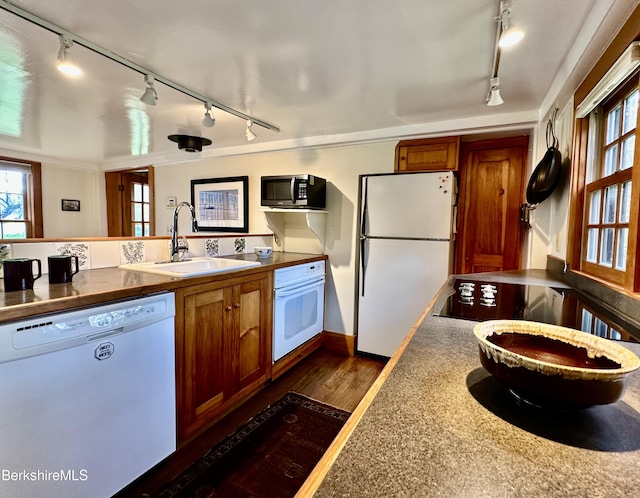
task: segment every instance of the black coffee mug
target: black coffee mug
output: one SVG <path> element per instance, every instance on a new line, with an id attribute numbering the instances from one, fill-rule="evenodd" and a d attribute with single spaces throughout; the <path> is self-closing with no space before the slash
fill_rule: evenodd
<path id="1" fill-rule="evenodd" d="M 72 276 L 79 272 L 79 261 L 77 256 L 63 255 L 48 256 L 49 278 L 49 283 L 52 284 L 72 282 Z M 72 270 L 72 261 L 75 261 L 75 271 Z"/>
<path id="2" fill-rule="evenodd" d="M 41 277 L 41 261 L 38 259 L 16 258 L 14 259 L 5 259 L 3 263 L 4 285 L 5 292 L 32 289 L 35 281 Z M 33 263 L 37 262 L 37 275 L 33 275 Z"/>

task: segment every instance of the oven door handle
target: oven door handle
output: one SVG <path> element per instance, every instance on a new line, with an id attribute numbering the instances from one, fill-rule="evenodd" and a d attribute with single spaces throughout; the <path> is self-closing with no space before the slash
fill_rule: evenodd
<path id="1" fill-rule="evenodd" d="M 324 284 L 325 278 L 321 277 L 310 282 L 305 282 L 301 285 L 292 287 L 284 287 L 279 289 L 275 289 L 275 295 L 276 299 L 278 298 L 285 297 L 302 292 L 303 292 Z"/>

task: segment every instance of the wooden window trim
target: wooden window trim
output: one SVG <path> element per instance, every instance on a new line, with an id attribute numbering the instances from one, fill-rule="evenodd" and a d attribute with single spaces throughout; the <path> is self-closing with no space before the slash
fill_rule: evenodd
<path id="1" fill-rule="evenodd" d="M 40 238 L 44 237 L 43 230 L 42 186 L 41 163 L 22 159 L 18 159 L 4 156 L 0 156 L 0 161 L 4 161 L 23 164 L 27 164 L 31 166 L 31 175 L 29 189 L 28 203 L 27 207 L 30 221 L 27 225 L 27 238 Z"/>
<path id="2" fill-rule="evenodd" d="M 585 273 L 589 270 L 583 267 L 581 260 L 582 254 L 582 246 L 585 236 L 583 232 L 585 209 L 589 120 L 588 116 L 584 118 L 575 120 L 572 156 L 569 226 L 566 261 L 571 270 L 611 287 L 616 288 L 627 294 L 640 292 L 640 257 L 637 250 L 640 246 L 640 221 L 638 209 L 631 209 L 629 226 L 638 228 L 628 242 L 627 270 L 624 274 L 624 279 L 618 284 L 604 280 L 591 273 Z M 638 28 L 640 24 L 640 7 L 638 5 L 574 94 L 574 111 L 631 43 L 640 39 Z M 633 163 L 637 166 L 632 169 L 632 206 L 640 206 L 640 153 L 640 125 L 636 129 L 636 144 Z"/>

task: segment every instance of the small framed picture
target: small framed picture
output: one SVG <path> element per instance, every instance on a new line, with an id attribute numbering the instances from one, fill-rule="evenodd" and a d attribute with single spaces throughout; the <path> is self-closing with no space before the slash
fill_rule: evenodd
<path id="1" fill-rule="evenodd" d="M 80 211 L 80 200 L 62 199 L 61 201 L 61 205 L 62 211 Z"/>

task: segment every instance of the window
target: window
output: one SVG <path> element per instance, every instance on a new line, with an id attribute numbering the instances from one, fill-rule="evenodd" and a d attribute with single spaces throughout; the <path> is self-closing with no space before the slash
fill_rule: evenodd
<path id="1" fill-rule="evenodd" d="M 637 5 L 574 93 L 575 116 L 571 162 L 571 186 L 567 241 L 566 263 L 571 270 L 629 294 L 640 292 L 640 152 L 638 143 L 638 104 L 640 84 L 640 5 Z"/>
<path id="2" fill-rule="evenodd" d="M 585 213 L 582 232 L 583 236 L 581 268 L 586 272 L 602 278 L 613 283 L 624 284 L 627 267 L 633 267 L 633 254 L 628 254 L 630 236 L 637 231 L 636 227 L 630 226 L 632 200 L 634 159 L 638 108 L 638 72 L 629 81 L 618 89 L 602 104 L 597 107 L 589 116 L 589 136 L 592 142 L 587 155 L 587 165 L 585 195 Z"/>
<path id="3" fill-rule="evenodd" d="M 135 181 L 131 181 L 131 211 L 132 234 L 137 237 L 150 235 L 150 204 L 149 185 L 145 183 L 139 183 Z"/>
<path id="4" fill-rule="evenodd" d="M 31 162 L 6 158 L 0 158 L 0 239 L 17 239 L 37 237 L 43 237 L 42 224 L 41 181 L 40 164 Z"/>

